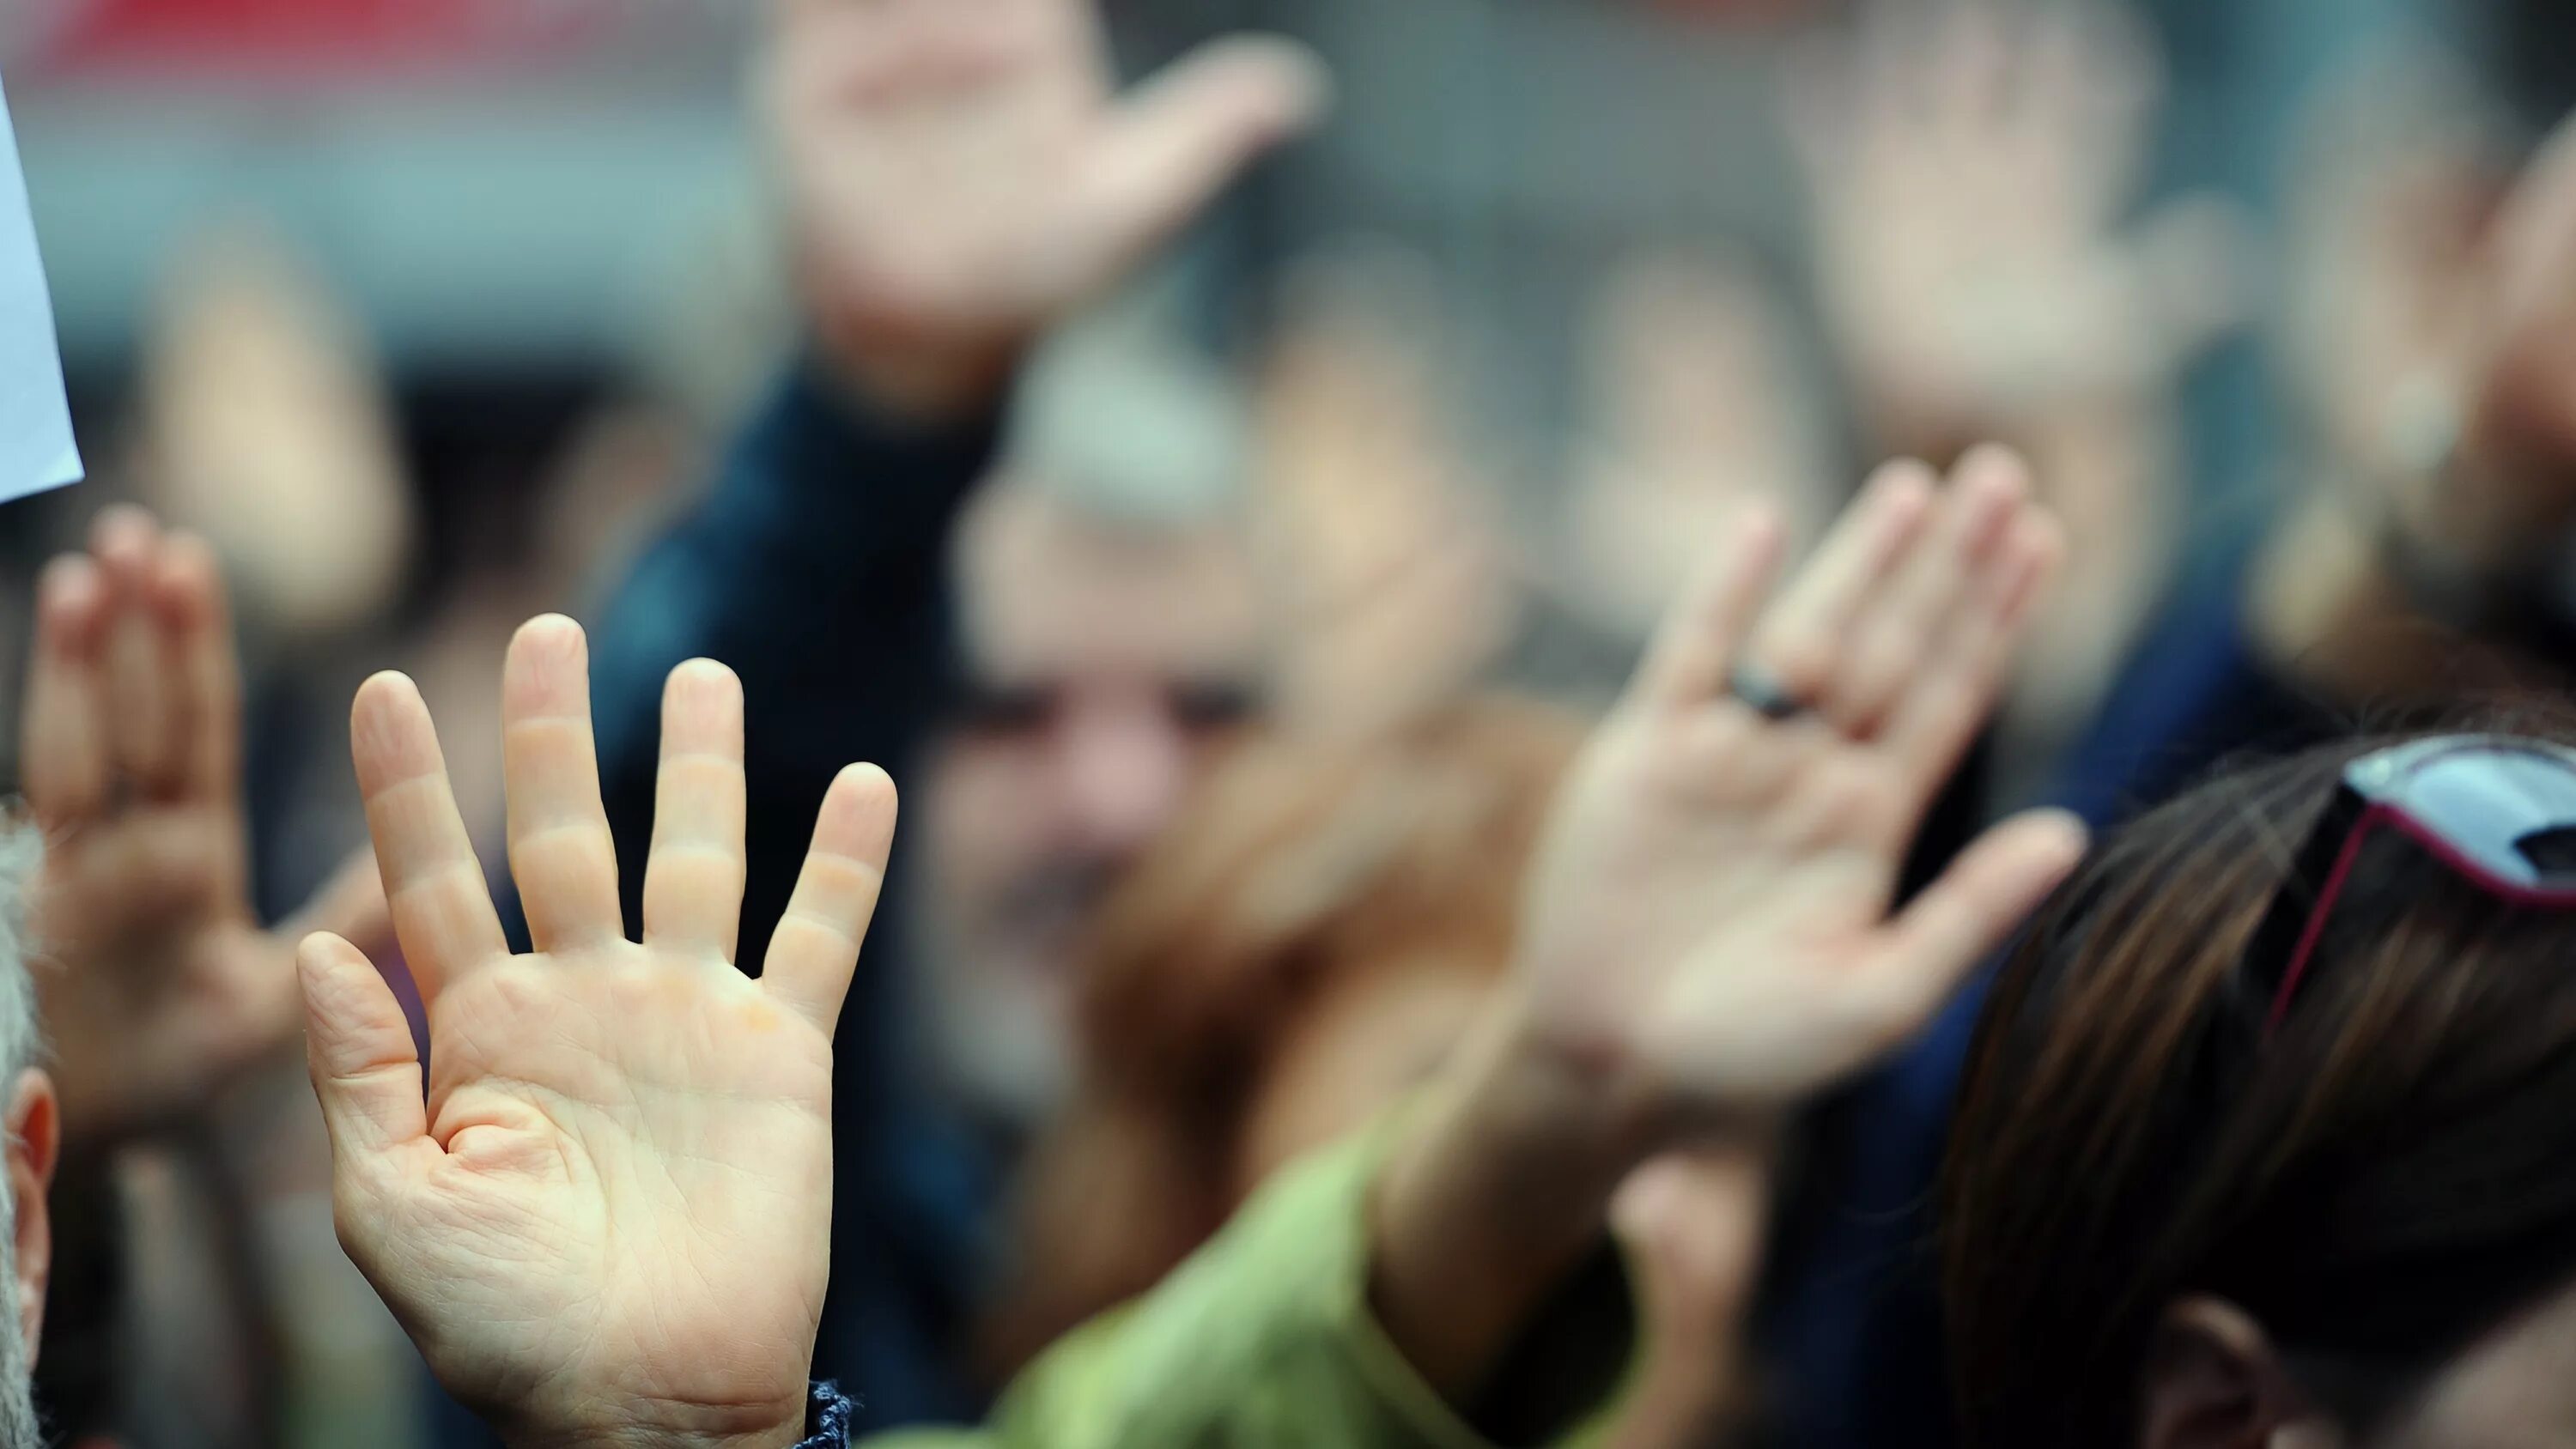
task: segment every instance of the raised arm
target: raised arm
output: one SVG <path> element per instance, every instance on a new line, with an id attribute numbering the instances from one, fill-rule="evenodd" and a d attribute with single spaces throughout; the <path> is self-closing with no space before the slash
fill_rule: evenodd
<path id="1" fill-rule="evenodd" d="M 1999 826 L 1903 911 L 1891 911 L 1900 868 L 1925 810 L 1987 715 L 2062 543 L 2012 454 L 1973 453 L 1946 486 L 1915 464 L 1885 469 L 1796 582 L 1766 608 L 1780 530 L 1758 517 L 1711 544 L 1718 559 L 1701 591 L 1676 611 L 1630 692 L 1577 767 L 1531 885 L 1518 985 L 1477 1046 L 1448 1071 L 1379 1185 L 1374 1236 L 1375 1303 L 1398 1347 L 1453 1402 L 1470 1397 L 1560 1279 L 1600 1241 L 1614 1188 L 1645 1160 L 1717 1123 L 1777 1113 L 1868 1065 L 1916 1032 L 1960 980 L 2076 862 L 2084 836 L 2071 819 L 2047 813 Z"/>
<path id="2" fill-rule="evenodd" d="M 43 950 L 36 974 L 70 1144 L 86 1148 L 199 1109 L 237 1072 L 289 1045 L 299 1025 L 291 957 L 305 930 L 330 929 L 373 943 L 384 936 L 384 903 L 370 863 L 343 872 L 297 919 L 272 933 L 252 914 L 248 830 L 242 798 L 242 682 L 226 588 L 212 549 L 197 536 L 164 530 L 143 511 L 119 507 L 100 516 L 88 550 L 54 559 L 39 584 L 36 635 L 21 724 L 23 792 L 48 841 L 47 861 L 35 888 L 34 925 Z"/>
<path id="3" fill-rule="evenodd" d="M 1127 96 L 1115 93 L 1093 0 L 774 0 L 762 102 L 783 175 L 809 339 L 808 354 L 734 446 L 715 491 L 650 552 L 607 614 L 598 663 L 603 765 L 612 822 L 630 852 L 643 844 L 653 769 L 652 703 L 665 672 L 689 656 L 719 657 L 738 670 L 763 729 L 751 762 L 753 797 L 791 815 L 809 810 L 841 761 L 857 755 L 901 770 L 928 725 L 946 658 L 945 558 L 962 501 L 993 465 L 1004 397 L 1025 350 L 1150 258 L 1256 155 L 1305 126 L 1320 106 L 1316 64 L 1286 42 L 1240 39 L 1211 48 Z M 751 884 L 755 924 L 782 904 L 793 857 L 755 836 Z"/>
<path id="4" fill-rule="evenodd" d="M 365 955 L 335 935 L 309 937 L 299 955 L 313 1077 L 333 1141 L 335 1211 L 343 1244 L 410 1333 L 443 1385 L 517 1445 L 787 1446 L 805 1437 L 809 1365 L 828 1272 L 832 1193 L 831 1036 L 874 905 L 895 820 L 892 785 L 872 767 L 841 771 L 823 804 L 807 857 L 758 981 L 735 969 L 745 830 L 742 691 L 729 670 L 700 660 L 673 671 L 666 688 L 656 836 L 643 875 L 644 941 L 628 940 L 617 910 L 619 869 L 597 787 L 582 632 L 553 617 L 524 627 L 506 662 L 503 713 L 510 859 L 536 943 L 533 953 L 512 955 L 458 813 L 430 717 L 410 680 L 380 675 L 360 690 L 352 716 L 352 750 L 399 942 L 429 1009 L 429 1080 L 393 992 Z"/>

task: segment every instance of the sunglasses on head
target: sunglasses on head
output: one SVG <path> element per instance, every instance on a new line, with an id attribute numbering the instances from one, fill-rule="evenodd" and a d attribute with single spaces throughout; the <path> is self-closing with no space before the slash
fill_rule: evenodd
<path id="1" fill-rule="evenodd" d="M 2272 990 L 2266 1035 L 2278 1029 L 2293 1004 L 2335 905 L 2348 886 L 2363 849 L 2375 831 L 2388 828 L 2410 839 L 2462 879 L 2506 905 L 2576 910 L 2576 750 L 2511 736 L 2463 735 L 2425 739 L 2372 754 L 2347 765 L 2334 800 L 2316 826 L 2250 942 L 2245 959 L 2249 979 Z"/>

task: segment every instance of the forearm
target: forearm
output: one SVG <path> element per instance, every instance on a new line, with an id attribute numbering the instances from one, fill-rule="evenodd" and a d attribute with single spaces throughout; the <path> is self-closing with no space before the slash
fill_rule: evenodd
<path id="1" fill-rule="evenodd" d="M 1577 1067 L 1531 1050 L 1517 1009 L 1499 1011 L 1436 1084 L 1380 1182 L 1372 1211 L 1371 1299 L 1382 1326 L 1409 1363 L 1453 1405 L 1471 1401 L 1509 1348 L 1526 1335 L 1536 1314 L 1583 1262 L 1606 1242 L 1608 1204 L 1618 1184 L 1648 1154 L 1644 1124 L 1619 1120 Z"/>

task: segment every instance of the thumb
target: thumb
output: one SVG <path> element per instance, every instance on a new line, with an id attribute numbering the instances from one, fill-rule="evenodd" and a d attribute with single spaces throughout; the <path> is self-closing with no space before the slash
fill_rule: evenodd
<path id="1" fill-rule="evenodd" d="M 2080 862 L 2087 844 L 2087 828 L 2074 816 L 2062 811 L 2035 811 L 2010 820 L 1983 835 L 1895 921 L 1881 969 L 1890 973 L 1890 988 L 1905 996 L 1900 1015 L 1916 1025 L 1946 1000 L 1960 979 L 2006 941 Z"/>
<path id="2" fill-rule="evenodd" d="M 389 905 L 384 891 L 381 872 L 372 847 L 362 847 L 352 853 L 282 929 L 281 934 L 296 940 L 317 932 L 338 936 L 369 958 L 390 955 L 395 948 Z"/>
<path id="3" fill-rule="evenodd" d="M 1261 154 L 1312 127 L 1327 109 L 1330 79 L 1319 57 L 1296 41 L 1241 35 L 1205 45 L 1145 84 L 1111 116 L 1088 186 L 1090 204 L 1110 235 L 1109 246 L 1130 254 L 1141 253 L 1190 224 L 1239 173 Z"/>
<path id="4" fill-rule="evenodd" d="M 368 959 L 343 938 L 319 932 L 305 939 L 297 953 L 298 974 L 304 998 L 310 1071 L 330 1135 L 336 1171 L 365 1170 L 384 1157 L 428 1136 L 421 1066 L 410 1028 L 395 994 Z"/>

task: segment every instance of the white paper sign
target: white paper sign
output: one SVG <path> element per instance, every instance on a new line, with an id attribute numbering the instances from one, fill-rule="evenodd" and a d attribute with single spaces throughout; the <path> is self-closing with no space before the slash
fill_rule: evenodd
<path id="1" fill-rule="evenodd" d="M 84 470 L 72 429 L 51 302 L 34 231 L 26 188 L 4 94 L 0 91 L 0 502 L 81 481 Z"/>

